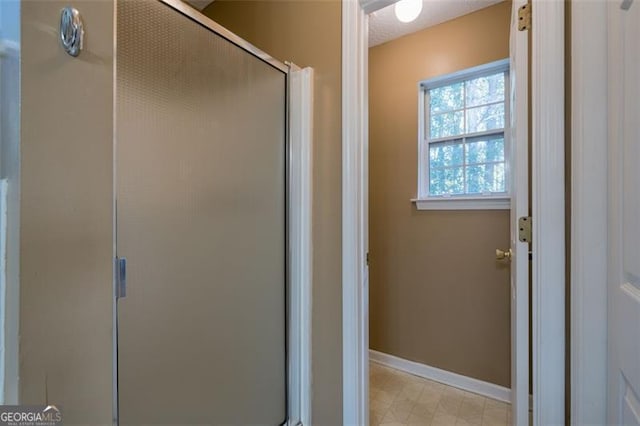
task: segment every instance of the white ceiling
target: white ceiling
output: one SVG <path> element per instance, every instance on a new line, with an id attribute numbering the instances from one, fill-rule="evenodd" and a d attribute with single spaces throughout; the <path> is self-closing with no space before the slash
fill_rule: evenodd
<path id="1" fill-rule="evenodd" d="M 389 6 L 374 12 L 370 14 L 369 25 L 369 48 L 400 37 L 429 27 L 484 8 L 499 3 L 504 0 L 423 0 L 423 8 L 419 17 L 415 20 L 409 23 L 403 23 L 397 20 L 394 11 L 394 5 Z"/>

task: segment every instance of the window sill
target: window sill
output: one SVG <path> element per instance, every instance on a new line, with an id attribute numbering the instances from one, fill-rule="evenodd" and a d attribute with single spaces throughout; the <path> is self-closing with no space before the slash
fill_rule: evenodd
<path id="1" fill-rule="evenodd" d="M 450 197 L 432 198 L 412 199 L 411 201 L 415 203 L 418 210 L 509 210 L 511 206 L 510 196 L 500 196 L 498 197 Z"/>

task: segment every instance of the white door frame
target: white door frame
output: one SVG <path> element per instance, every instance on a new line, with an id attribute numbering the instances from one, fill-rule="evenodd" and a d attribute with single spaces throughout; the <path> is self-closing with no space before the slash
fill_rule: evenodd
<path id="1" fill-rule="evenodd" d="M 533 226 L 532 295 L 533 421 L 534 425 L 556 425 L 565 423 L 565 294 L 566 288 L 565 265 L 565 104 L 564 88 L 565 34 L 564 11 L 564 1 L 532 0 L 532 43 L 531 47 L 532 93 L 532 222 Z"/>
<path id="2" fill-rule="evenodd" d="M 358 0 L 342 0 L 342 193 L 342 230 L 343 338 L 343 425 L 369 425 L 368 394 L 368 269 L 366 262 L 368 245 L 368 18 Z"/>
<path id="3" fill-rule="evenodd" d="M 571 424 L 606 424 L 607 385 L 607 257 L 608 253 L 607 210 L 607 166 L 608 148 L 605 142 L 608 138 L 607 101 L 607 66 L 608 62 L 607 31 L 608 2 L 587 2 L 572 0 L 571 16 L 571 264 Z"/>
<path id="4" fill-rule="evenodd" d="M 532 130 L 533 282 L 533 390 L 534 394 L 533 413 L 534 425 L 564 424 L 565 310 L 565 208 L 564 150 L 565 144 L 564 119 L 564 3 L 559 1 L 532 0 Z M 366 11 L 371 13 L 373 0 L 342 0 L 342 116 L 343 128 L 342 171 L 343 341 L 343 425 L 368 425 L 368 270 L 366 265 L 367 239 L 368 123 L 367 85 L 368 65 L 368 29 Z"/>

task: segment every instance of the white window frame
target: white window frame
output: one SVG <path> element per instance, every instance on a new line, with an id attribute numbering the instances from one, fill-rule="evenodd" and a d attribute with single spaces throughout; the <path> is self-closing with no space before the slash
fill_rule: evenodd
<path id="1" fill-rule="evenodd" d="M 418 137 L 418 196 L 411 201 L 416 202 L 416 207 L 420 210 L 502 210 L 510 209 L 510 146 L 509 139 L 510 108 L 509 65 L 509 59 L 504 59 L 419 82 L 418 87 L 419 100 L 418 105 L 419 122 Z M 505 192 L 487 194 L 429 195 L 429 144 L 440 140 L 428 141 L 430 117 L 428 109 L 428 98 L 430 90 L 487 75 L 505 72 L 505 126 L 503 130 L 492 130 L 474 133 L 464 133 L 455 137 L 442 138 L 443 140 L 456 139 L 469 139 L 475 137 L 500 133 L 504 133 L 505 177 Z"/>

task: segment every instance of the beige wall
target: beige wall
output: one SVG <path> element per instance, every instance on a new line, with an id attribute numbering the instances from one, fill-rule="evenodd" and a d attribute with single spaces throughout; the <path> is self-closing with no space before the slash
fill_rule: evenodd
<path id="1" fill-rule="evenodd" d="M 245 39 L 281 61 L 292 61 L 300 66 L 312 66 L 315 71 L 314 148 L 313 154 L 314 180 L 313 236 L 314 240 L 313 269 L 314 273 L 312 354 L 313 358 L 313 417 L 315 425 L 336 425 L 341 423 L 342 416 L 341 273 L 341 27 L 341 2 L 334 0 L 274 1 L 233 1 L 217 0 L 204 11 L 210 17 Z"/>
<path id="2" fill-rule="evenodd" d="M 112 232 L 113 28 L 113 4 L 112 0 L 22 1 L 21 162 L 21 237 L 20 334 L 20 402 L 24 404 L 42 404 L 47 402 L 62 406 L 65 424 L 112 424 Z M 83 53 L 75 59 L 63 52 L 58 37 L 60 10 L 68 4 L 81 10 L 87 30 Z"/>
<path id="3" fill-rule="evenodd" d="M 505 2 L 370 49 L 369 67 L 370 99 L 370 345 L 372 349 L 504 386 L 510 386 L 510 291 L 508 267 L 495 261 L 495 248 L 509 248 L 509 211 L 418 211 L 409 200 L 416 196 L 417 182 L 418 81 L 508 57 L 510 2 Z"/>

